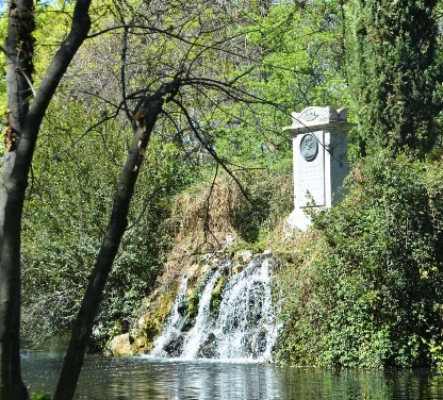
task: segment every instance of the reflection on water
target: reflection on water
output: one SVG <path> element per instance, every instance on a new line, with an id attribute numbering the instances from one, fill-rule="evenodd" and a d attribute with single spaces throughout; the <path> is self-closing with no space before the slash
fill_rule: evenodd
<path id="1" fill-rule="evenodd" d="M 269 399 L 320 400 L 324 399 L 351 400 L 408 400 L 443 399 L 443 376 L 427 371 L 387 371 L 383 372 L 353 371 L 338 372 L 323 370 L 288 368 L 280 368 L 270 365 L 205 362 L 164 361 L 138 357 L 128 358 L 107 358 L 96 356 L 87 357 L 81 377 L 76 399 L 101 400 L 152 399 L 193 400 L 217 399 L 221 400 L 248 399 Z M 52 392 L 55 386 L 62 361 L 62 356 L 48 353 L 28 353 L 23 356 L 23 375 L 31 392 Z"/>

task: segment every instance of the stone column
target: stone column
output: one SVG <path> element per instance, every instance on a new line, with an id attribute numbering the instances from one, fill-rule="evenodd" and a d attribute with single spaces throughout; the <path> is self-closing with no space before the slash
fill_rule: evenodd
<path id="1" fill-rule="evenodd" d="M 287 220 L 287 224 L 293 229 L 305 230 L 311 225 L 311 219 L 304 213 L 308 203 L 313 203 L 316 208 L 328 208 L 340 202 L 343 196 L 342 185 L 348 171 L 348 149 L 347 136 L 350 129 L 356 125 L 347 122 L 347 109 L 336 110 L 331 107 L 310 107 L 299 113 L 292 113 L 293 123 L 291 127 L 283 128 L 293 134 L 294 174 L 294 200 L 295 208 Z"/>

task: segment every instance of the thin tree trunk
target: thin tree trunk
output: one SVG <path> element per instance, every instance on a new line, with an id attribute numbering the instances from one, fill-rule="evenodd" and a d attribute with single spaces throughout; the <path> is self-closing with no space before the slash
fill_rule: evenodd
<path id="1" fill-rule="evenodd" d="M 131 200 L 147 146 L 156 122 L 162 110 L 164 100 L 160 92 L 146 103 L 143 107 L 141 118 L 133 123 L 134 138 L 122 172 L 119 181 L 109 224 L 103 241 L 87 288 L 81 306 L 74 328 L 68 348 L 60 378 L 55 393 L 54 400 L 72 400 L 83 363 L 88 341 L 91 333 L 106 281 L 111 270 L 123 235 L 127 226 L 127 218 Z"/>
<path id="2" fill-rule="evenodd" d="M 33 49 L 34 10 L 32 0 L 10 0 L 8 11 L 8 36 L 5 42 L 5 50 L 8 64 L 7 79 L 8 103 L 8 118 L 5 135 L 5 151 L 0 194 L 0 400 L 20 400 L 27 399 L 28 395 L 21 378 L 20 363 L 20 280 L 21 220 L 29 171 L 41 122 L 60 81 L 78 49 L 86 38 L 90 28 L 89 9 L 91 0 L 77 0 L 71 31 L 54 58 L 30 108 L 29 103 L 31 92 L 33 67 L 32 63 Z"/>

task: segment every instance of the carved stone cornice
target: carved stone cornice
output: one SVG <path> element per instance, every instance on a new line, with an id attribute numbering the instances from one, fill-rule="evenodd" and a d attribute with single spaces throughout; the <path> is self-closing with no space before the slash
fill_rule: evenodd
<path id="1" fill-rule="evenodd" d="M 318 130 L 327 129 L 349 130 L 357 125 L 347 121 L 348 113 L 348 108 L 344 108 L 337 110 L 332 107 L 309 107 L 298 113 L 293 111 L 292 116 L 293 122 L 292 126 L 283 128 L 283 130 L 288 131 L 296 135 Z"/>

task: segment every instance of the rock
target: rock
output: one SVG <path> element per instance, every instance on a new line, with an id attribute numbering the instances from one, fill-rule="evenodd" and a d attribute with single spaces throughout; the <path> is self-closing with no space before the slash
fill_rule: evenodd
<path id="1" fill-rule="evenodd" d="M 211 267 L 211 265 L 207 264 L 201 265 L 197 264 L 193 264 L 187 271 L 189 282 L 196 282 L 200 281 L 205 274 Z"/>
<path id="2" fill-rule="evenodd" d="M 237 264 L 232 267 L 231 272 L 232 275 L 235 275 L 243 271 L 247 265 L 243 264 Z"/>
<path id="3" fill-rule="evenodd" d="M 188 316 L 191 320 L 195 319 L 198 313 L 199 304 L 200 298 L 200 292 L 198 288 L 192 292 L 189 296 L 189 299 L 188 304 L 189 304 L 187 312 Z"/>
<path id="4" fill-rule="evenodd" d="M 221 275 L 226 277 L 230 275 L 231 271 L 231 266 L 229 265 L 225 265 L 221 267 L 220 266 L 219 270 L 221 274 Z"/>
<path id="5" fill-rule="evenodd" d="M 143 317 L 140 317 L 137 321 L 135 325 L 135 329 L 139 331 L 143 329 L 145 322 L 145 320 L 146 316 L 141 316 Z"/>
<path id="6" fill-rule="evenodd" d="M 215 253 L 208 253 L 201 256 L 201 261 L 207 263 L 213 258 L 214 254 Z"/>
<path id="7" fill-rule="evenodd" d="M 103 355 L 106 357 L 112 357 L 113 355 L 112 351 L 108 348 L 104 350 Z"/>
<path id="8" fill-rule="evenodd" d="M 198 271 L 200 267 L 200 265 L 198 264 L 193 264 L 188 268 L 187 273 L 189 281 L 192 282 L 196 279 L 198 275 Z"/>
<path id="9" fill-rule="evenodd" d="M 195 319 L 192 319 L 188 316 L 185 321 L 182 328 L 182 332 L 189 332 L 195 325 Z"/>
<path id="10" fill-rule="evenodd" d="M 212 266 L 208 264 L 206 264 L 202 266 L 199 271 L 199 276 L 198 274 L 199 279 L 202 279 L 208 271 L 209 270 L 213 267 Z"/>
<path id="11" fill-rule="evenodd" d="M 134 347 L 137 349 L 142 349 L 146 347 L 146 339 L 140 336 L 136 338 L 133 344 L 133 348 Z"/>
<path id="12" fill-rule="evenodd" d="M 272 255 L 272 250 L 266 250 L 263 252 L 263 256 L 264 256 L 268 257 Z"/>
<path id="13" fill-rule="evenodd" d="M 215 340 L 215 335 L 212 333 L 210 333 L 200 349 L 200 355 L 205 358 L 213 358 L 215 355 L 215 348 L 214 344 Z"/>
<path id="14" fill-rule="evenodd" d="M 179 304 L 178 309 L 179 314 L 182 316 L 186 315 L 187 312 L 190 304 L 190 301 L 186 299 Z"/>
<path id="15" fill-rule="evenodd" d="M 178 357 L 181 355 L 183 348 L 184 337 L 180 336 L 165 346 L 164 350 L 172 357 Z"/>
<path id="16" fill-rule="evenodd" d="M 163 322 L 162 320 L 159 316 L 155 315 L 150 315 L 146 317 L 142 332 L 146 338 L 148 343 L 150 343 L 154 341 L 154 340 L 161 331 Z"/>
<path id="17" fill-rule="evenodd" d="M 214 289 L 211 294 L 211 301 L 210 306 L 211 312 L 218 315 L 218 310 L 220 303 L 222 299 L 222 292 L 225 282 L 226 284 L 227 279 L 225 276 L 221 276 Z"/>
<path id="18" fill-rule="evenodd" d="M 242 263 L 248 263 L 252 260 L 253 256 L 253 255 L 252 251 L 248 250 L 244 250 L 236 253 L 234 257 L 234 261 L 238 261 Z"/>
<path id="19" fill-rule="evenodd" d="M 114 337 L 109 346 L 109 348 L 114 356 L 128 356 L 132 355 L 132 349 L 130 341 L 130 337 L 129 333 L 127 333 Z"/>
<path id="20" fill-rule="evenodd" d="M 227 235 L 225 238 L 225 247 L 231 247 L 237 244 L 237 236 L 233 235 Z"/>
<path id="21" fill-rule="evenodd" d="M 240 251 L 235 254 L 233 260 L 233 265 L 231 269 L 231 275 L 235 275 L 241 272 L 246 268 L 253 258 L 253 254 L 252 251 L 248 250 L 243 250 L 245 251 Z"/>

